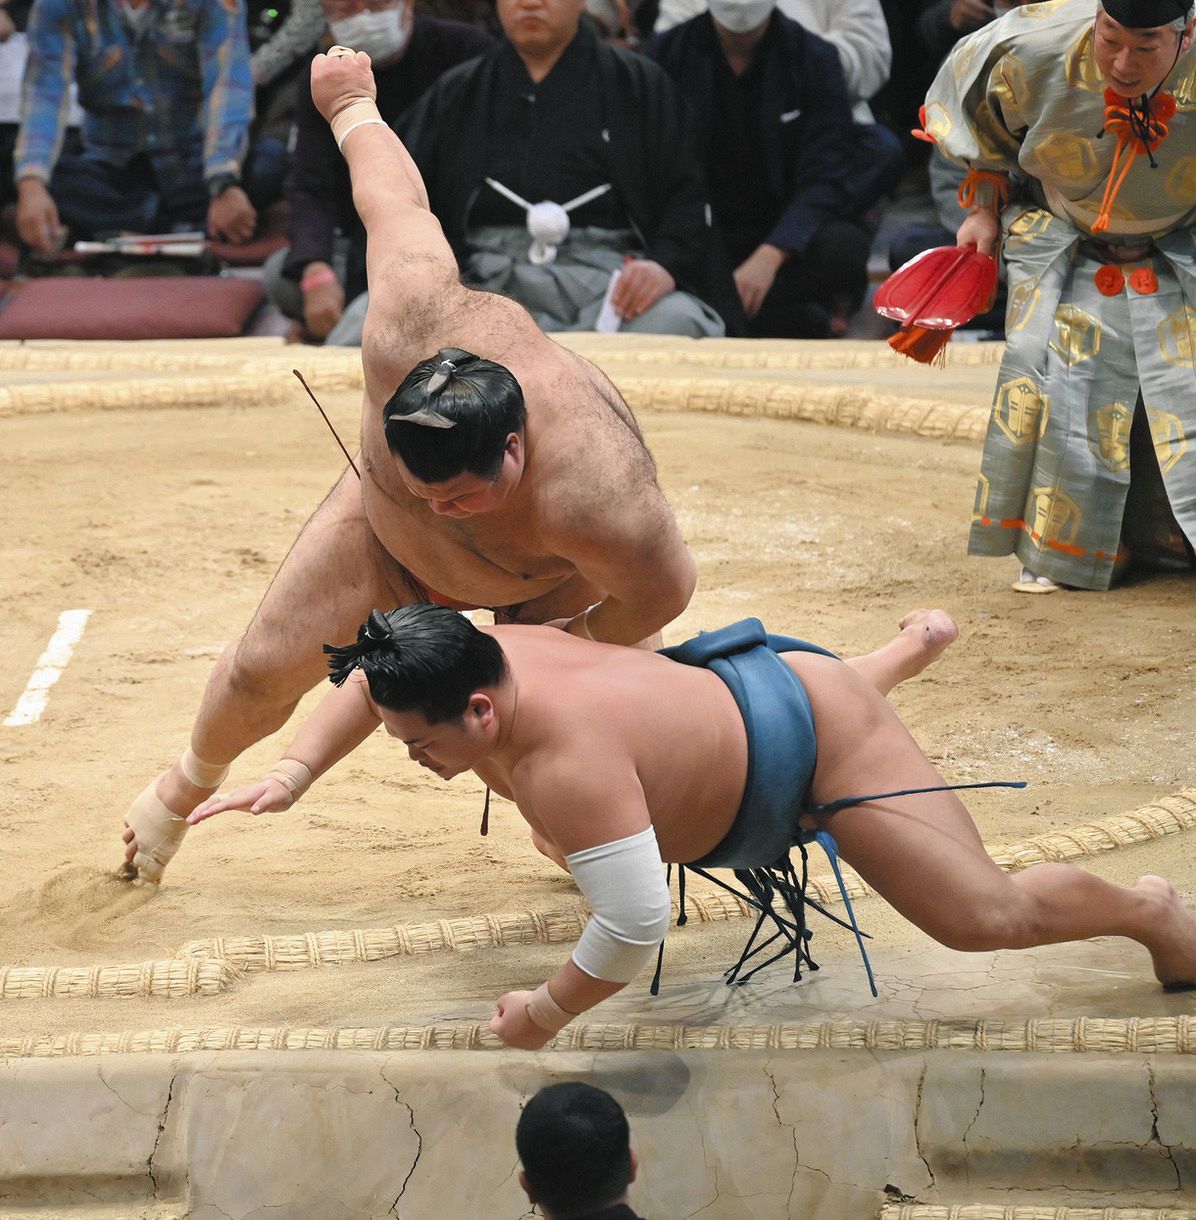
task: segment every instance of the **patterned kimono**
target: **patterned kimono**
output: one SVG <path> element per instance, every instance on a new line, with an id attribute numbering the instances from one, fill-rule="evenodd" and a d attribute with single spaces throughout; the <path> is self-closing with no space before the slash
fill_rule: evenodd
<path id="1" fill-rule="evenodd" d="M 1058 0 L 1021 6 L 957 44 L 928 93 L 925 127 L 948 157 L 976 169 L 1008 172 L 1020 188 L 1002 213 L 1009 294 L 1007 342 L 985 445 L 968 553 L 993 557 L 1013 553 L 1035 574 L 1081 588 L 1106 589 L 1122 553 L 1122 518 L 1163 546 L 1182 549 L 1170 515 L 1192 542 L 1196 536 L 1196 51 L 1183 55 L 1163 86 L 1176 98 L 1177 111 L 1153 160 L 1137 155 L 1113 204 L 1109 228 L 1092 237 L 1118 141 L 1105 127 L 1104 84 L 1093 55 L 1096 0 Z M 1162 480 L 1154 505 L 1137 498 L 1148 478 L 1152 445 Z M 1130 482 L 1130 435 L 1136 407 L 1144 412 L 1135 431 L 1136 497 L 1125 512 Z M 1138 262 L 1116 264 L 1100 246 L 1148 247 Z"/>

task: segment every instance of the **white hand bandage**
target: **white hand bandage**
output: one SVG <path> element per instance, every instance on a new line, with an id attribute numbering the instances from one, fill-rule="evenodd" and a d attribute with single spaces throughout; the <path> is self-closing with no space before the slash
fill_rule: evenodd
<path id="1" fill-rule="evenodd" d="M 293 801 L 297 801 L 307 790 L 313 781 L 310 769 L 304 764 L 294 759 L 284 758 L 279 760 L 271 770 L 267 772 L 266 777 L 279 783 L 291 793 Z"/>
<path id="2" fill-rule="evenodd" d="M 576 1014 L 563 1009 L 553 998 L 546 981 L 532 993 L 525 1010 L 529 1020 L 540 1028 L 553 1034 L 559 1032 Z"/>
<path id="3" fill-rule="evenodd" d="M 566 865 L 594 911 L 571 957 L 576 965 L 592 977 L 612 982 L 627 983 L 639 973 L 667 933 L 670 916 L 669 892 L 654 830 L 650 827 L 636 835 L 569 854 L 565 858 Z"/>

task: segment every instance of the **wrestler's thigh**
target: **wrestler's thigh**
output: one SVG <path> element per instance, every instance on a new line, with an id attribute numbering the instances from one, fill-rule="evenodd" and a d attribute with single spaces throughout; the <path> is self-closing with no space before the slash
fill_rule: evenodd
<path id="1" fill-rule="evenodd" d="M 309 687 L 326 674 L 323 643 L 347 643 L 356 638 L 356 631 L 372 608 L 385 610 L 418 600 L 402 569 L 380 545 L 364 514 L 358 477 L 348 470 L 306 523 L 272 581 L 235 653 L 239 668 L 265 673 L 283 667 L 297 680 L 306 679 Z"/>
<path id="2" fill-rule="evenodd" d="M 819 819 L 835 838 L 843 858 L 897 910 L 936 938 L 950 943 L 963 924 L 971 928 L 1012 899 L 1010 879 L 990 860 L 971 815 L 953 792 L 940 792 L 868 802 Z M 848 797 L 943 785 L 946 781 L 924 754 L 885 699 L 849 667 L 827 658 L 807 655 L 792 663 L 809 695 L 818 737 L 818 760 L 812 788 L 813 801 L 823 804 Z"/>

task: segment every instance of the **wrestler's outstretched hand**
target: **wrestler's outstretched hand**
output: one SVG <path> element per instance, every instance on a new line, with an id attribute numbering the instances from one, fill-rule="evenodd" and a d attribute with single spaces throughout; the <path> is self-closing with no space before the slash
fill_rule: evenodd
<path id="1" fill-rule="evenodd" d="M 333 46 L 328 52 L 317 54 L 312 61 L 311 74 L 311 88 L 313 101 L 323 117 L 330 123 L 335 115 L 355 101 L 376 101 L 376 85 L 372 71 L 370 56 L 366 53 Z"/>
<path id="2" fill-rule="evenodd" d="M 519 1049 L 538 1050 L 544 1047 L 555 1035 L 543 1029 L 527 1018 L 526 1007 L 534 992 L 524 990 L 508 992 L 499 998 L 496 1005 L 497 1011 L 490 1021 L 490 1028 L 505 1045 Z"/>
<path id="3" fill-rule="evenodd" d="M 219 813 L 231 809 L 246 810 L 255 815 L 270 812 L 284 811 L 290 808 L 295 798 L 286 786 L 274 779 L 264 779 L 236 789 L 226 794 L 216 793 L 197 806 L 186 819 L 191 826 Z"/>

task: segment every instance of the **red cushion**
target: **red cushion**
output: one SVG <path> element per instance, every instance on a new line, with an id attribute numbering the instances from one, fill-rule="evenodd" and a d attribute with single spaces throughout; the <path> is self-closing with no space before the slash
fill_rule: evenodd
<path id="1" fill-rule="evenodd" d="M 142 278 L 54 277 L 31 280 L 13 290 L 0 314 L 0 339 L 139 339 L 233 337 L 240 335 L 265 294 L 258 282 L 236 277 L 146 277 Z"/>

